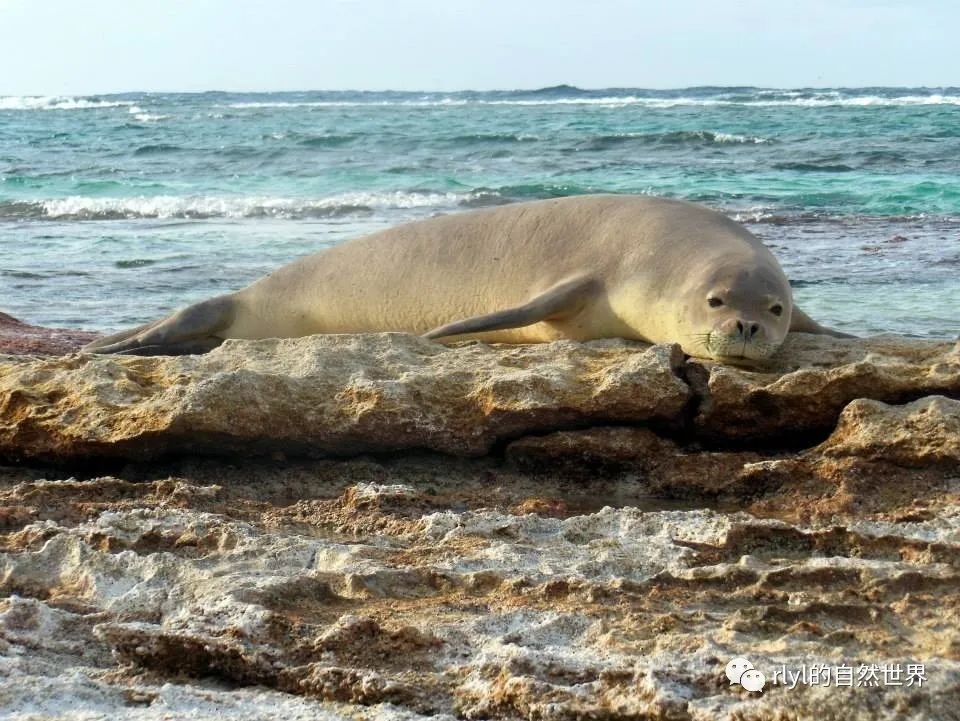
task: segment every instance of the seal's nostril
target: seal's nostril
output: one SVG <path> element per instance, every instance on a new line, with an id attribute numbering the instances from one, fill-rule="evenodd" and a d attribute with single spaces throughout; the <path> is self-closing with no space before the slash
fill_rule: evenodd
<path id="1" fill-rule="evenodd" d="M 749 334 L 751 338 L 758 332 L 759 328 L 759 324 L 757 323 L 751 323 L 750 326 L 750 332 Z"/>
<path id="2" fill-rule="evenodd" d="M 737 330 L 741 337 L 744 333 L 744 326 L 742 322 L 738 320 L 736 323 Z"/>

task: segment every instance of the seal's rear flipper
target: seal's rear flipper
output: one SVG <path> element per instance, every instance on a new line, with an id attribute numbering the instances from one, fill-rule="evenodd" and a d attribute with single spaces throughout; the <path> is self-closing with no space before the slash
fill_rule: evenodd
<path id="1" fill-rule="evenodd" d="M 856 338 L 856 336 L 831 329 L 821 325 L 815 321 L 802 311 L 795 305 L 792 310 L 791 321 L 789 332 L 797 332 L 828 335 L 840 338 Z"/>
<path id="2" fill-rule="evenodd" d="M 579 277 L 574 279 L 561 282 L 533 298 L 523 305 L 446 324 L 427 332 L 423 337 L 433 339 L 457 335 L 522 327 L 561 315 L 576 312 L 581 306 L 588 293 L 597 286 L 597 281 L 588 277 Z"/>
<path id="3" fill-rule="evenodd" d="M 188 307 L 163 319 L 95 341 L 83 347 L 82 352 L 94 353 L 140 355 L 180 355 L 204 353 L 219 345 L 224 340 L 215 333 L 228 327 L 233 317 L 233 299 L 229 296 L 220 296 Z"/>
<path id="4" fill-rule="evenodd" d="M 157 325 L 166 319 L 161 319 L 160 321 L 156 321 L 110 335 L 91 342 L 82 347 L 80 351 L 89 353 L 102 352 L 102 349 L 129 339 Z"/>
<path id="5" fill-rule="evenodd" d="M 154 356 L 200 355 L 209 352 L 223 343 L 223 339 L 210 337 L 186 342 L 161 345 L 142 345 L 125 350 L 109 351 L 111 353 L 119 355 Z M 96 351 L 101 353 L 106 351 Z"/>

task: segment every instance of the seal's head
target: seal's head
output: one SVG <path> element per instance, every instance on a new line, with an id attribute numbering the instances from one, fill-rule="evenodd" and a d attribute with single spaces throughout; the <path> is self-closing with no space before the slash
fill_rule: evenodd
<path id="1" fill-rule="evenodd" d="M 782 343 L 789 329 L 792 309 L 792 301 L 789 284 L 779 267 L 760 265 L 749 267 L 740 266 L 720 267 L 692 296 L 696 301 L 688 310 L 694 330 L 691 355 L 710 358 L 725 363 L 752 365 L 768 360 Z"/>

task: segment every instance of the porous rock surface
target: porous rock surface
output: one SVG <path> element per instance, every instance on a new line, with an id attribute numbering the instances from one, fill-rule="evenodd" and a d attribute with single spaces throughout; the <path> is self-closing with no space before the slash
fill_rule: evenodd
<path id="1" fill-rule="evenodd" d="M 480 343 L 454 349 L 407 334 L 369 334 L 227 342 L 207 355 L 170 358 L 77 355 L 26 362 L 0 359 L 0 454 L 59 459 L 106 456 L 140 458 L 180 452 L 217 454 L 279 452 L 314 455 L 345 455 L 422 448 L 463 456 L 484 455 L 498 440 L 571 425 L 610 422 L 668 422 L 680 417 L 693 392 L 677 375 L 683 358 L 677 346 L 640 347 L 618 340 L 492 348 Z"/>
<path id="2" fill-rule="evenodd" d="M 898 404 L 932 394 L 943 394 L 960 398 L 960 343 L 923 341 L 886 335 L 852 340 L 791 333 L 772 367 L 763 372 L 745 373 L 735 368 L 713 364 L 706 370 L 689 374 L 704 400 L 697 410 L 696 425 L 705 434 L 722 439 L 774 439 L 785 434 L 820 434 L 832 429 L 839 414 L 851 400 L 863 398 Z"/>
<path id="3" fill-rule="evenodd" d="M 229 343 L 209 356 L 172 359 L 81 357 L 0 360 L 0 550 L 0 718 L 257 719 L 688 719 L 697 721 L 783 719 L 960 719 L 960 397 L 957 349 L 951 344 L 881 338 L 851 342 L 797 335 L 774 366 L 759 372 L 684 361 L 675 348 L 610 342 L 519 347 L 439 346 L 398 334 Z M 768 678 L 762 694 L 729 683 L 723 669 L 734 657 L 745 657 Z M 851 685 L 823 684 L 823 669 L 850 668 Z"/>
<path id="4" fill-rule="evenodd" d="M 493 347 L 479 343 L 450 347 L 405 334 L 365 334 L 228 342 L 206 355 L 171 358 L 77 355 L 32 360 L 0 356 L 0 455 L 57 460 L 103 457 L 142 459 L 183 452 L 208 454 L 284 452 L 298 455 L 341 456 L 418 448 L 465 456 L 486 455 L 496 444 L 531 434 L 615 424 L 651 426 L 710 441 L 794 443 L 830 432 L 847 403 L 859 398 L 898 403 L 934 394 L 960 397 L 960 353 L 952 344 L 884 338 L 850 341 L 796 334 L 789 339 L 775 364 L 761 372 L 684 360 L 677 346 L 650 346 L 618 340 Z"/>

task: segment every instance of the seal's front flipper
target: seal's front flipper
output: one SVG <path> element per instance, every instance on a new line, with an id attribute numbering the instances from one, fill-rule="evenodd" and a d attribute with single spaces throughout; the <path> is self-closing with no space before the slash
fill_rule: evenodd
<path id="1" fill-rule="evenodd" d="M 582 304 L 589 292 L 597 286 L 597 282 L 591 278 L 579 277 L 574 279 L 561 282 L 533 298 L 523 305 L 446 324 L 424 334 L 425 338 L 435 339 L 450 336 L 523 327 L 562 315 L 575 312 Z"/>
<path id="2" fill-rule="evenodd" d="M 82 348 L 81 352 L 113 354 L 142 355 L 180 355 L 204 353 L 219 345 L 224 340 L 216 334 L 229 326 L 233 316 L 233 300 L 228 296 L 221 296 L 188 307 L 166 318 L 92 342 Z"/>
<path id="3" fill-rule="evenodd" d="M 828 335 L 840 338 L 855 338 L 855 336 L 831 329 L 821 325 L 815 321 L 797 307 L 795 305 L 792 310 L 791 321 L 789 332 L 797 332 Z"/>

